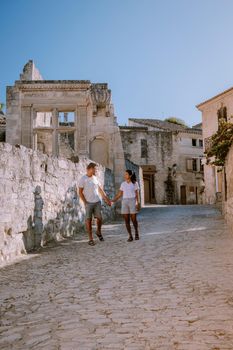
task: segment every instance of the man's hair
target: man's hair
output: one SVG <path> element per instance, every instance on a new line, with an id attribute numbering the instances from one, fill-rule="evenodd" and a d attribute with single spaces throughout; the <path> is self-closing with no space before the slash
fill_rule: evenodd
<path id="1" fill-rule="evenodd" d="M 97 165 L 98 164 L 92 162 L 88 164 L 87 169 L 87 170 L 95 168 Z"/>

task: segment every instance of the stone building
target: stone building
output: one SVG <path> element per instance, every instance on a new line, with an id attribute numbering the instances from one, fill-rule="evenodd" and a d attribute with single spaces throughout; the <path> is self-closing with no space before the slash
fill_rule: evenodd
<path id="1" fill-rule="evenodd" d="M 177 204 L 193 204 L 202 203 L 203 189 L 203 168 L 201 161 L 203 155 L 201 123 L 191 128 L 169 122 L 153 119 L 140 119 L 130 118 L 127 126 L 120 126 L 125 158 L 139 165 L 143 171 L 144 193 L 144 203 Z"/>
<path id="2" fill-rule="evenodd" d="M 7 118 L 6 141 L 12 145 L 19 144 L 35 150 L 39 150 L 48 155 L 60 156 L 75 160 L 79 156 L 83 156 L 91 159 L 114 171 L 116 186 L 122 181 L 122 174 L 125 168 L 124 157 L 119 128 L 114 113 L 113 105 L 111 102 L 111 92 L 108 88 L 108 84 L 94 84 L 87 80 L 44 80 L 31 59 L 25 66 L 19 80 L 15 82 L 14 86 L 7 86 Z"/>
<path id="3" fill-rule="evenodd" d="M 211 136 L 215 134 L 218 129 L 219 124 L 219 120 L 222 118 L 229 122 L 233 122 L 233 88 L 231 88 L 197 105 L 197 107 L 202 113 L 203 134 L 204 144 L 204 148 L 206 152 L 211 145 Z M 204 164 L 205 190 L 205 200 L 207 204 L 222 203 L 222 193 L 224 189 L 223 186 L 228 185 L 224 181 L 225 176 L 223 167 L 218 167 L 213 165 L 209 163 L 210 164 Z"/>
<path id="4" fill-rule="evenodd" d="M 209 162 L 204 164 L 204 172 L 206 188 L 205 193 L 205 200 L 207 204 L 217 204 L 220 206 L 229 226 L 232 231 L 233 225 L 233 146 L 231 146 L 225 161 L 224 167 L 215 166 Z M 211 146 L 211 136 L 217 132 L 220 119 L 224 119 L 225 121 L 233 123 L 233 88 L 231 88 L 197 105 L 197 107 L 202 113 L 204 147 L 206 152 Z"/>

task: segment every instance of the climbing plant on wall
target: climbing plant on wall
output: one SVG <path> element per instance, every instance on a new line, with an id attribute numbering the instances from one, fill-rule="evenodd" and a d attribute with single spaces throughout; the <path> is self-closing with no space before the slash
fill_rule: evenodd
<path id="1" fill-rule="evenodd" d="M 214 159 L 211 163 L 218 166 L 224 166 L 226 158 L 230 148 L 233 143 L 233 123 L 228 122 L 223 119 L 219 119 L 219 126 L 218 130 L 211 138 L 211 145 L 209 149 L 208 149 L 206 153 L 207 157 L 207 161 L 211 162 L 210 161 L 210 157 L 214 157 Z"/>

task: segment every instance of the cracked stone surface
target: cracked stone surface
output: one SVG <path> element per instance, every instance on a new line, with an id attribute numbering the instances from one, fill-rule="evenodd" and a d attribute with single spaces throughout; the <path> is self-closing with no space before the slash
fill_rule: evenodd
<path id="1" fill-rule="evenodd" d="M 27 259 L 6 267 L 0 270 L 0 350 L 12 349 L 85 350 L 108 349 L 147 350 L 233 350 L 233 237 L 217 210 L 210 206 L 151 206 L 142 210 L 139 216 L 141 240 L 130 243 L 126 242 L 127 236 L 122 222 L 106 225 L 103 229 L 105 242 L 98 242 L 93 248 L 87 245 L 86 236 L 81 235 L 72 240 L 64 241 L 59 245 L 44 249 L 41 253 L 29 255 Z"/>

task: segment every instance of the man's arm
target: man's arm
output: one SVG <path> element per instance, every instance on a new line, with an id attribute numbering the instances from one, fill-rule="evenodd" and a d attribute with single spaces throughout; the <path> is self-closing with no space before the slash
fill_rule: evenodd
<path id="1" fill-rule="evenodd" d="M 98 188 L 98 189 L 101 196 L 108 205 L 111 205 L 111 201 L 110 200 L 107 196 L 103 190 L 99 185 Z"/>
<path id="2" fill-rule="evenodd" d="M 81 199 L 84 203 L 86 206 L 87 202 L 86 199 L 83 193 L 84 188 L 79 187 L 79 195 Z"/>

